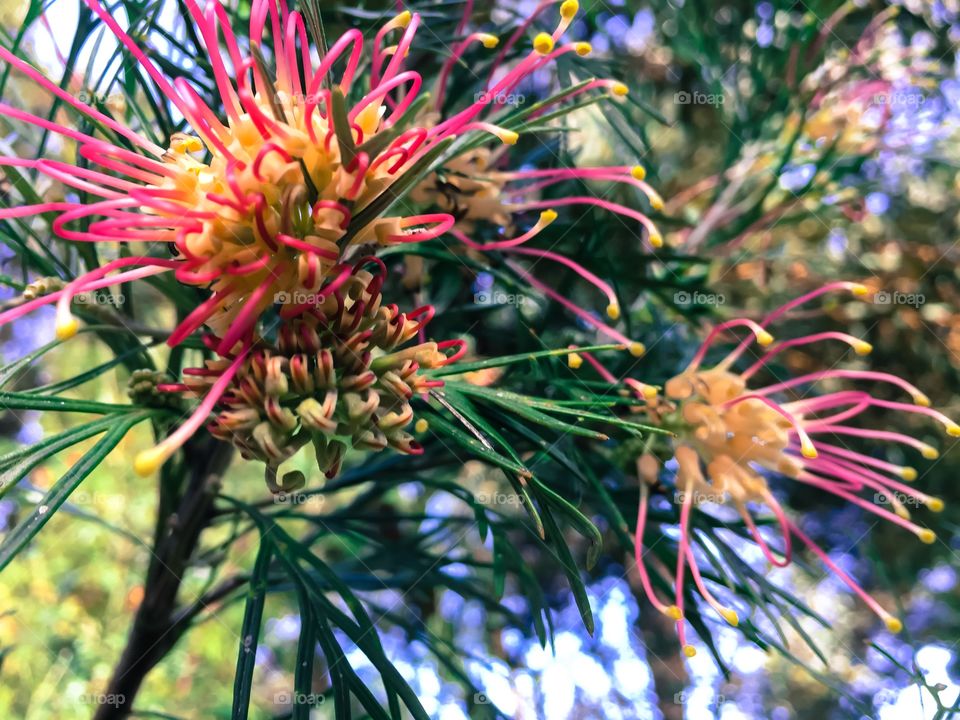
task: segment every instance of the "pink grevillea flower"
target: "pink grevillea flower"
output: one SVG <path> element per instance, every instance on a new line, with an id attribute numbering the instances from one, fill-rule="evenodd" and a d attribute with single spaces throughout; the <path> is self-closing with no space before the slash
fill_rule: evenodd
<path id="1" fill-rule="evenodd" d="M 846 441 L 857 437 L 915 448 L 928 460 L 937 457 L 936 449 L 901 432 L 861 428 L 852 422 L 870 408 L 925 415 L 942 424 L 950 436 L 960 436 L 960 425 L 930 407 L 929 399 L 909 382 L 888 373 L 860 370 L 829 369 L 766 385 L 753 385 L 758 372 L 781 352 L 789 348 L 825 342 L 846 343 L 859 355 L 870 353 L 870 344 L 843 332 L 823 332 L 775 343 L 767 328 L 791 309 L 831 291 L 846 290 L 860 297 L 868 292 L 863 285 L 836 281 L 780 307 L 758 323 L 741 318 L 714 326 L 687 368 L 664 385 L 662 397 L 655 387 L 631 383 L 638 394 L 646 399 L 644 410 L 652 422 L 675 432 L 675 437 L 662 453 L 653 448 L 638 460 L 641 490 L 636 537 L 636 565 L 649 602 L 676 621 L 680 641 L 689 656 L 695 651 L 686 641 L 684 593 L 688 570 L 701 597 L 732 625 L 738 622 L 736 613 L 716 599 L 704 581 L 691 546 L 691 517 L 694 510 L 711 503 L 729 505 L 736 509 L 766 558 L 777 567 L 789 564 L 794 539 L 810 550 L 876 612 L 893 632 L 901 629 L 901 622 L 882 607 L 793 522 L 770 490 L 769 480 L 778 476 L 825 491 L 907 529 L 925 543 L 935 542 L 934 532 L 913 522 L 905 505 L 922 504 L 934 512 L 943 509 L 943 502 L 904 484 L 917 478 L 916 470 L 847 448 Z M 671 456 L 676 460 L 676 492 L 681 503 L 678 560 L 673 582 L 673 600 L 661 600 L 654 591 L 644 558 L 643 542 L 650 485 L 659 479 L 660 458 Z M 760 533 L 748 504 L 764 505 L 774 513 L 782 538 L 781 549 L 773 550 Z M 726 331 L 736 328 L 744 328 L 753 335 L 740 342 L 719 363 L 705 367 L 706 355 Z M 863 382 L 888 385 L 908 393 L 914 404 L 876 398 L 862 387 Z M 812 386 L 828 380 L 857 386 L 822 394 L 811 394 Z M 754 338 L 765 349 L 753 363 L 740 363 Z M 889 500 L 892 511 L 861 497 L 862 490 Z M 804 387 L 804 393 L 788 393 Z"/>
<path id="2" fill-rule="evenodd" d="M 172 347 L 206 327 L 206 344 L 227 361 L 190 420 L 136 466 L 145 473 L 169 456 L 206 418 L 260 343 L 258 329 L 262 314 L 277 305 L 282 323 L 301 317 L 338 298 L 355 273 L 357 259 L 367 248 L 433 239 L 451 230 L 457 219 L 450 211 L 382 217 L 395 198 L 398 181 L 425 170 L 458 138 L 473 132 L 515 143 L 516 132 L 493 124 L 488 117 L 497 97 L 511 93 L 525 79 L 564 52 L 585 52 L 583 43 L 554 47 L 577 11 L 576 1 L 563 2 L 555 33 L 536 36 L 533 49 L 501 73 L 473 103 L 445 118 L 408 112 L 419 97 L 423 78 L 405 65 L 422 18 L 404 10 L 379 29 L 368 46 L 359 30 L 348 30 L 316 59 L 303 17 L 280 0 L 252 0 L 248 43 L 237 40 L 220 0 L 183 2 L 207 55 L 222 108 L 210 108 L 185 78 L 168 79 L 100 0 L 84 0 L 190 126 L 160 147 L 140 131 L 85 104 L 44 77 L 39 70 L 0 47 L 0 58 L 89 120 L 101 135 L 90 135 L 0 103 L 0 116 L 35 125 L 75 143 L 84 167 L 50 159 L 0 158 L 0 164 L 38 172 L 96 199 L 88 203 L 70 200 L 0 209 L 0 219 L 52 216 L 55 235 L 67 241 L 131 245 L 139 248 L 69 281 L 65 287 L 0 314 L 2 324 L 45 304 L 57 302 L 57 335 L 69 339 L 79 327 L 69 308 L 77 294 L 170 272 L 179 282 L 205 289 L 210 293 L 168 336 Z M 599 80 L 585 84 L 579 93 L 600 87 L 622 95 L 621 84 Z M 173 247 L 173 257 L 157 257 L 149 251 L 156 246 Z M 554 215 L 547 209 L 536 229 L 521 236 L 528 239 Z M 467 39 L 493 46 L 492 37 L 474 34 Z M 370 55 L 366 73 L 359 72 L 365 51 Z M 553 175 L 537 176 L 539 185 L 551 182 Z M 537 209 L 537 201 L 510 210 Z M 344 97 L 361 97 L 350 107 Z"/>
<path id="3" fill-rule="evenodd" d="M 501 94 L 511 92 L 525 78 L 570 48 L 554 49 L 553 35 L 538 36 L 533 49 L 469 106 L 444 119 L 406 116 L 422 88 L 421 74 L 403 67 L 422 20 L 405 10 L 380 28 L 373 39 L 367 76 L 358 75 L 365 38 L 357 29 L 346 32 L 315 62 L 303 17 L 280 0 L 253 0 L 247 53 L 242 50 L 219 0 L 209 0 L 203 8 L 192 0 L 184 4 L 205 47 L 223 107 L 222 118 L 183 77 L 170 81 L 98 0 L 85 0 L 189 124 L 191 132 L 176 135 L 162 148 L 135 130 L 68 95 L 29 64 L 0 48 L 0 57 L 104 130 L 101 139 L 0 103 L 0 115 L 30 123 L 74 141 L 90 168 L 44 159 L 0 158 L 0 164 L 32 169 L 100 199 L 90 203 L 64 201 L 0 209 L 2 219 L 53 213 L 55 234 L 69 241 L 135 244 L 149 250 L 152 243 L 172 244 L 176 255 L 171 261 L 146 254 L 120 258 L 70 282 L 59 295 L 39 299 L 37 304 L 58 301 L 58 333 L 63 339 L 75 333 L 78 324 L 70 315 L 70 299 L 119 271 L 114 283 L 172 271 L 181 283 L 209 288 L 211 295 L 172 332 L 169 342 L 174 346 L 205 324 L 221 337 L 216 349 L 223 355 L 252 333 L 262 312 L 279 303 L 282 317 L 293 317 L 334 291 L 349 275 L 349 262 L 360 246 L 426 241 L 446 233 L 456 221 L 450 212 L 378 217 L 396 181 L 423 167 L 445 143 L 470 132 L 489 133 L 511 143 L 517 135 L 484 118 Z M 577 2 L 567 2 L 555 35 L 564 32 L 576 10 Z M 344 99 L 363 80 L 370 85 L 357 103 L 347 108 Z M 0 323 L 29 311 L 33 304 L 0 315 Z M 263 48 L 267 27 L 274 47 Z M 489 46 L 493 37 L 481 34 L 476 37 Z"/>
<path id="4" fill-rule="evenodd" d="M 540 191 L 568 181 L 622 184 L 636 188 L 653 210 L 662 210 L 663 201 L 655 190 L 644 181 L 645 171 L 641 166 L 571 167 L 510 171 L 510 146 L 518 141 L 517 132 L 483 123 L 474 124 L 500 136 L 505 145 L 494 152 L 483 147 L 463 154 L 444 166 L 443 172 L 428 176 L 412 196 L 422 202 L 434 203 L 457 219 L 450 233 L 473 251 L 494 252 L 564 265 L 602 293 L 606 300 L 606 315 L 615 322 L 621 315 L 620 303 L 610 285 L 575 261 L 559 254 L 525 245 L 557 219 L 559 208 L 599 208 L 621 216 L 629 229 L 639 229 L 638 240 L 642 237 L 655 249 L 663 245 L 662 235 L 649 217 L 635 208 L 593 195 L 576 195 L 545 200 Z M 567 0 L 559 3 L 560 21 L 553 33 L 540 33 L 533 40 L 535 52 L 506 74 L 506 78 L 523 77 L 567 53 L 587 56 L 592 50 L 587 42 L 562 43 L 562 38 L 578 10 L 578 2 Z M 510 37 L 494 63 L 486 91 L 479 95 L 494 105 L 508 100 L 516 82 L 504 84 L 502 64 L 507 52 L 516 45 L 535 19 L 557 4 L 559 0 L 544 0 Z M 595 327 L 601 333 L 627 345 L 636 356 L 643 353 L 643 347 L 538 280 L 520 263 L 510 260 L 510 267 L 526 281 Z M 444 89 L 451 69 L 470 45 L 479 42 L 488 47 L 496 46 L 496 38 L 482 33 L 472 33 L 455 46 L 437 82 L 437 110 L 443 107 Z M 614 97 L 626 95 L 628 89 L 623 83 L 606 79 L 590 79 L 566 94 L 566 99 L 598 89 L 608 90 Z M 479 226 L 482 222 L 499 226 L 508 238 L 485 242 L 475 240 Z M 532 211 L 539 212 L 539 219 L 525 231 L 515 231 L 519 217 Z M 542 114 L 545 107 L 540 107 L 529 117 L 534 118 Z"/>

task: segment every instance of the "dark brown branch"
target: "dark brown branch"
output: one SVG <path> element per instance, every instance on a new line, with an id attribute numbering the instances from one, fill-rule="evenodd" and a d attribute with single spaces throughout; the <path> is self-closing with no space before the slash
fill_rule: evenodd
<path id="1" fill-rule="evenodd" d="M 177 598 L 184 574 L 198 545 L 201 533 L 210 523 L 214 501 L 219 489 L 221 476 L 229 464 L 232 454 L 232 447 L 207 436 L 199 436 L 184 446 L 183 466 L 184 483 L 162 483 L 155 548 L 144 585 L 143 600 L 135 614 L 126 645 L 102 698 L 107 701 L 98 706 L 93 720 L 111 720 L 128 717 L 133 707 L 134 700 L 148 672 L 160 662 L 173 647 L 189 626 L 189 620 L 177 606 Z"/>

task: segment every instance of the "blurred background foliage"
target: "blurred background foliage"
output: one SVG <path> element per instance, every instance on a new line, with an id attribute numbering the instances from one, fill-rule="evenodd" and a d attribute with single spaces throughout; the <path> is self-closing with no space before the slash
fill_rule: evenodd
<path id="1" fill-rule="evenodd" d="M 477 369 L 450 382 L 443 404 L 434 398 L 422 458 L 351 458 L 342 477 L 286 504 L 264 499 L 261 470 L 236 461 L 225 478 L 216 521 L 187 570 L 182 591 L 194 625 L 149 675 L 136 702 L 141 717 L 235 718 L 232 688 L 250 612 L 247 589 L 251 577 L 267 586 L 262 634 L 248 665 L 252 718 L 285 717 L 304 633 L 318 631 L 297 594 L 307 582 L 323 582 L 333 595 L 362 597 L 390 662 L 413 689 L 429 718 L 666 718 L 949 717 L 959 702 L 958 452 L 941 442 L 942 458 L 923 467 L 918 484 L 946 501 L 946 511 L 928 519 L 941 541 L 928 547 L 807 487 L 777 486 L 817 540 L 887 606 L 901 608 L 907 630 L 894 638 L 818 563 L 769 572 L 758 553 L 732 531 L 709 529 L 743 563 L 731 572 L 780 606 L 735 630 L 694 614 L 699 655 L 683 659 L 669 623 L 640 600 L 629 535 L 637 500 L 629 427 L 600 427 L 572 436 L 563 417 L 483 393 L 494 379 L 510 390 L 604 413 L 619 402 L 587 365 L 574 373 L 560 355 Z M 600 356 L 617 372 L 659 384 L 682 368 L 709 318 L 760 313 L 831 278 L 855 279 L 871 286 L 888 302 L 831 304 L 793 319 L 790 334 L 842 328 L 877 348 L 862 365 L 900 375 L 926 390 L 948 415 L 959 416 L 960 325 L 957 250 L 960 89 L 954 68 L 960 13 L 956 2 L 587 1 L 570 34 L 593 44 L 590 58 L 564 57 L 555 76 L 538 77 L 524 91 L 537 98 L 562 84 L 592 76 L 622 78 L 632 88 L 627 102 L 589 105 L 566 114 L 551 131 L 522 138 L 518 150 L 530 165 L 642 162 L 666 204 L 653 214 L 667 239 L 661 251 L 639 251 L 636 229 L 600 209 L 560 217 L 545 244 L 611 281 L 623 303 L 626 332 L 649 348 L 641 360 L 611 350 Z M 88 718 L 124 647 L 129 624 L 140 603 L 157 509 L 157 482 L 132 477 L 131 457 L 151 442 L 146 422 L 125 436 L 0 578 L 0 713 L 15 718 Z M 438 239 L 388 257 L 404 305 L 435 304 L 437 337 L 467 336 L 478 360 L 603 342 L 594 329 L 529 287 L 506 257 L 470 255 Z M 0 0 L 0 37 L 45 68 L 74 92 L 91 92 L 118 115 L 140 102 L 162 136 L 177 124 L 163 107 L 149 106 L 129 64 L 90 62 L 101 29 L 77 2 Z M 109 334 L 85 333 L 16 373 L 6 390 L 60 384 L 131 349 Z M 0 503 L 0 529 L 7 533 L 37 508 L 45 492 L 95 445 L 91 438 L 34 468 Z M 416 49 L 417 70 L 429 77 L 442 64 L 463 7 L 459 2 L 413 3 L 429 24 Z M 76 415 L 14 408 L 0 420 L 6 450 L 12 451 L 77 426 Z M 188 40 L 175 3 L 118 2 L 160 48 Z M 2 360 L 11 363 L 53 340 L 51 316 L 40 313 L 3 329 Z M 320 3 L 327 33 L 374 26 L 394 11 L 392 3 Z M 536 9 L 536 2 L 477 3 L 474 23 L 504 38 Z M 63 396 L 125 404 L 130 362 L 126 371 L 106 368 Z M 517 464 L 536 473 L 549 543 L 517 502 L 506 503 Z M 341 645 L 359 680 L 381 700 L 394 685 L 336 628 L 323 641 Z M 603 305 L 570 272 L 540 262 L 536 275 L 600 317 Z M 2 122 L 2 150 L 31 157 L 46 142 L 54 153 L 70 151 L 31 128 Z M 4 77 L 4 99 L 43 115 L 53 112 L 47 95 L 17 76 Z M 490 61 L 478 52 L 454 72 L 450 105 L 482 89 L 470 79 Z M 174 316 L 155 290 L 136 298 L 139 320 L 164 328 Z M 653 550 L 670 564 L 676 508 L 663 495 L 653 507 L 665 535 Z M 795 375 L 838 361 L 799 349 L 783 354 L 782 365 Z M 10 250 L 5 259 L 10 297 L 37 273 Z M 290 537 L 264 547 L 256 521 L 280 518 Z M 598 186 L 596 192 L 629 205 L 647 202 L 630 188 Z M 303 686 L 331 692 L 321 655 Z M 929 426 L 897 418 L 898 430 L 933 440 Z M 189 52 L 169 52 L 172 68 L 193 76 Z M 786 605 L 770 581 L 823 620 Z M 299 553 L 320 558 L 349 593 Z M 313 716 L 335 717 L 330 694 Z M 477 298 L 499 293 L 517 299 L 500 305 Z M 503 441 L 486 448 L 467 428 Z"/>

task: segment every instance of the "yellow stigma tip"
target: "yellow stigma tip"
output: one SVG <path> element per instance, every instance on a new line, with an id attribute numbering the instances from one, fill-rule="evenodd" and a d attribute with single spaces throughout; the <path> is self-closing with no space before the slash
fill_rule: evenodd
<path id="1" fill-rule="evenodd" d="M 510 130 L 502 130 L 499 136 L 502 142 L 507 145 L 515 145 L 519 139 L 519 135 L 517 132 Z"/>
<path id="2" fill-rule="evenodd" d="M 931 497 L 926 500 L 926 504 L 929 509 L 933 512 L 942 512 L 945 506 L 944 502 L 942 499 L 935 497 Z"/>
<path id="3" fill-rule="evenodd" d="M 621 311 L 619 306 L 615 304 L 609 304 L 606 309 L 606 314 L 611 320 L 615 320 L 619 319 L 621 315 Z"/>
<path id="4" fill-rule="evenodd" d="M 914 404 L 924 407 L 930 407 L 931 403 L 930 399 L 924 394 L 920 393 L 913 396 L 913 400 Z"/>
<path id="5" fill-rule="evenodd" d="M 951 423 L 946 426 L 946 430 L 947 434 L 953 437 L 960 437 L 960 425 L 955 423 Z"/>
<path id="6" fill-rule="evenodd" d="M 685 645 L 683 648 L 684 655 L 688 658 L 692 658 L 696 656 L 697 652 L 693 646 L 689 645 Z"/>
<path id="7" fill-rule="evenodd" d="M 917 533 L 918 538 L 925 544 L 933 544 L 936 540 L 936 534 L 931 530 L 925 528 L 921 528 Z"/>
<path id="8" fill-rule="evenodd" d="M 759 344 L 764 347 L 768 346 L 774 342 L 774 337 L 767 331 L 762 330 L 757 333 L 756 337 Z"/>
<path id="9" fill-rule="evenodd" d="M 55 330 L 56 338 L 59 340 L 64 341 L 73 337 L 77 334 L 79 327 L 78 321 L 75 318 L 71 317 L 66 320 L 57 323 Z"/>
<path id="10" fill-rule="evenodd" d="M 134 460 L 134 469 L 137 474 L 143 477 L 149 476 L 158 470 L 166 460 L 168 455 L 161 447 L 155 447 L 138 453 Z"/>
<path id="11" fill-rule="evenodd" d="M 394 21 L 398 27 L 406 28 L 409 24 L 412 18 L 412 14 L 409 10 L 405 10 L 399 14 L 395 17 Z"/>
<path id="12" fill-rule="evenodd" d="M 870 290 L 866 286 L 858 283 L 852 285 L 850 289 L 853 295 L 860 297 L 866 296 Z"/>
<path id="13" fill-rule="evenodd" d="M 547 225 L 553 222 L 557 219 L 558 215 L 556 211 L 552 209 L 548 209 L 541 212 L 540 217 L 540 222 L 545 225 Z"/>
<path id="14" fill-rule="evenodd" d="M 738 615 L 733 609 L 726 608 L 722 610 L 721 609 L 720 613 L 724 619 L 732 626 L 736 627 L 739 623 L 739 619 Z"/>
<path id="15" fill-rule="evenodd" d="M 818 453 L 816 449 L 813 445 L 804 443 L 801 447 L 801 453 L 805 458 L 810 459 L 815 459 L 818 457 Z"/>
<path id="16" fill-rule="evenodd" d="M 924 458 L 930 460 L 936 460 L 939 456 L 939 452 L 937 449 L 930 446 L 925 446 L 921 448 L 921 453 Z"/>
<path id="17" fill-rule="evenodd" d="M 575 16 L 579 9 L 579 4 L 577 0 L 565 0 L 562 4 L 560 10 L 561 17 L 567 20 L 571 19 Z"/>
<path id="18" fill-rule="evenodd" d="M 664 246 L 663 237 L 658 233 L 651 233 L 649 239 L 651 245 L 655 248 L 660 248 Z"/>
<path id="19" fill-rule="evenodd" d="M 635 165 L 631 170 L 631 174 L 634 179 L 641 181 L 645 179 L 646 175 L 646 171 L 644 167 L 639 165 Z"/>
<path id="20" fill-rule="evenodd" d="M 628 95 L 629 89 L 627 85 L 621 82 L 616 82 L 611 86 L 611 90 L 614 95 L 622 97 Z"/>
<path id="21" fill-rule="evenodd" d="M 642 343 L 638 342 L 634 342 L 629 345 L 628 349 L 631 355 L 635 357 L 641 357 L 645 353 L 646 349 Z"/>
<path id="22" fill-rule="evenodd" d="M 416 421 L 414 428 L 416 433 L 421 434 L 425 433 L 429 427 L 429 422 L 425 419 L 421 418 Z"/>
<path id="23" fill-rule="evenodd" d="M 916 480 L 918 476 L 916 469 L 909 467 L 904 467 L 900 469 L 900 474 L 903 479 L 908 482 L 911 482 Z"/>
<path id="24" fill-rule="evenodd" d="M 872 343 L 864 342 L 859 342 L 854 345 L 855 352 L 859 355 L 867 355 L 871 353 L 873 349 Z"/>
<path id="25" fill-rule="evenodd" d="M 576 370 L 580 368 L 583 364 L 583 360 L 582 356 L 576 353 L 569 353 L 567 357 L 568 366 L 572 369 Z"/>
<path id="26" fill-rule="evenodd" d="M 896 634 L 901 632 L 903 628 L 903 624 L 899 619 L 892 617 L 884 617 L 884 622 L 888 630 L 892 633 Z"/>
<path id="27" fill-rule="evenodd" d="M 664 205 L 662 198 L 655 196 L 650 198 L 651 208 L 655 211 L 660 211 L 663 209 Z"/>
<path id="28" fill-rule="evenodd" d="M 539 54 L 544 55 L 548 54 L 554 49 L 554 40 L 548 33 L 542 32 L 535 37 L 533 43 L 534 48 Z"/>
<path id="29" fill-rule="evenodd" d="M 483 46 L 488 49 L 492 49 L 497 47 L 499 43 L 499 37 L 489 34 L 484 33 L 478 36 Z"/>
<path id="30" fill-rule="evenodd" d="M 574 44 L 574 48 L 577 55 L 581 56 L 585 56 L 589 55 L 592 51 L 592 46 L 589 42 L 585 42 L 581 41 Z"/>
<path id="31" fill-rule="evenodd" d="M 643 388 L 643 395 L 645 399 L 650 400 L 656 398 L 658 393 L 658 389 L 653 386 L 648 385 Z"/>
<path id="32" fill-rule="evenodd" d="M 678 606 L 674 605 L 670 605 L 665 608 L 664 613 L 673 620 L 678 621 L 682 619 L 682 614 Z"/>

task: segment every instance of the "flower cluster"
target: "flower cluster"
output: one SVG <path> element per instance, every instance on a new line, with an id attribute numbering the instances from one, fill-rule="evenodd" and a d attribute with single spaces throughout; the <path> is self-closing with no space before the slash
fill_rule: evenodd
<path id="1" fill-rule="evenodd" d="M 496 48 L 499 39 L 486 33 L 470 33 L 454 48 L 437 81 L 435 109 L 424 109 L 421 74 L 404 67 L 422 18 L 404 10 L 377 30 L 364 64 L 365 38 L 356 28 L 343 33 L 315 63 L 310 18 L 288 8 L 284 0 L 253 0 L 248 41 L 240 42 L 220 1 L 184 3 L 210 66 L 222 115 L 182 76 L 171 81 L 100 0 L 84 0 L 189 125 L 162 145 L 46 79 L 40 71 L 1 47 L 0 58 L 82 116 L 104 137 L 97 137 L 1 103 L 0 115 L 36 126 L 76 144 L 77 164 L 51 159 L 0 158 L 0 164 L 33 171 L 93 198 L 21 204 L 0 210 L 0 220 L 50 217 L 55 235 L 75 243 L 145 244 L 147 254 L 115 253 L 113 259 L 56 287 L 50 283 L 0 315 L 0 324 L 56 301 L 58 338 L 71 338 L 80 327 L 70 307 L 77 295 L 169 272 L 182 284 L 201 288 L 208 294 L 168 336 L 170 347 L 202 332 L 221 374 L 184 428 L 199 426 L 235 377 L 254 374 L 260 355 L 247 357 L 261 342 L 263 319 L 277 310 L 282 324 L 329 317 L 329 304 L 357 282 L 356 259 L 373 247 L 431 240 L 449 232 L 473 245 L 463 228 L 484 208 L 483 217 L 509 227 L 523 212 L 541 210 L 540 221 L 513 239 L 480 246 L 562 261 L 606 292 L 610 318 L 619 317 L 619 305 L 610 287 L 578 265 L 548 252 L 515 247 L 536 235 L 557 216 L 547 205 L 594 204 L 640 221 L 655 246 L 661 237 L 645 214 L 592 197 L 574 197 L 546 202 L 535 195 L 542 187 L 576 178 L 631 182 L 659 203 L 636 167 L 485 172 L 484 157 L 491 167 L 500 162 L 483 146 L 485 134 L 511 146 L 518 132 L 490 121 L 499 97 L 513 93 L 521 83 L 566 53 L 588 54 L 589 43 L 560 43 L 579 8 L 575 0 L 562 1 L 555 31 L 535 36 L 532 49 L 510 65 L 504 62 L 506 51 L 518 43 L 527 25 L 515 32 L 496 59 L 485 91 L 466 107 L 443 117 L 444 91 L 453 67 L 472 43 Z M 627 90 L 623 83 L 593 78 L 537 106 L 531 117 L 541 117 L 552 105 L 599 88 L 621 97 Z M 437 167 L 468 169 L 478 193 L 454 180 L 449 204 L 422 188 L 439 187 Z M 423 209 L 437 199 L 440 211 L 390 216 L 395 200 L 419 185 Z M 461 160 L 450 148 L 453 141 L 473 132 L 481 138 Z M 187 435 L 176 433 L 144 458 L 166 458 Z M 268 455 L 260 441 L 244 442 L 254 455 Z M 170 257 L 148 254 L 152 247 L 169 247 Z M 461 28 L 465 27 L 472 7 L 468 2 Z M 145 459 L 137 467 L 146 470 L 156 466 Z"/>
<path id="2" fill-rule="evenodd" d="M 406 430 L 415 416 L 409 400 L 442 382 L 424 378 L 418 370 L 439 367 L 453 361 L 466 350 L 463 341 L 425 342 L 401 348 L 421 332 L 434 313 L 429 305 L 405 314 L 382 301 L 383 264 L 374 258 L 365 258 L 355 266 L 347 281 L 334 294 L 308 312 L 283 322 L 278 329 L 276 347 L 262 341 L 235 357 L 207 361 L 205 367 L 185 370 L 186 383 L 160 386 L 160 390 L 194 393 L 206 399 L 216 398 L 214 419 L 207 427 L 213 436 L 234 444 L 245 459 L 259 459 L 273 469 L 309 442 L 314 446 L 319 467 L 329 478 L 337 474 L 345 451 L 355 447 L 378 451 L 388 446 L 406 454 L 419 454 L 423 450 Z M 138 472 L 149 473 L 179 445 L 176 434 L 137 458 Z M 206 415 L 180 426 L 177 433 L 193 433 Z M 361 268 L 368 263 L 377 263 L 380 272 L 375 275 Z M 444 354 L 455 347 L 454 356 Z"/>
<path id="3" fill-rule="evenodd" d="M 688 656 L 695 652 L 685 639 L 684 604 L 686 568 L 702 598 L 731 624 L 738 624 L 737 612 L 718 601 L 704 582 L 691 544 L 693 508 L 713 503 L 733 506 L 768 561 L 782 568 L 791 560 L 792 537 L 798 539 L 870 606 L 894 632 L 902 624 L 871 597 L 791 520 L 771 491 L 770 479 L 785 478 L 827 492 L 907 529 L 925 543 L 935 542 L 934 532 L 913 522 L 906 504 L 924 505 L 935 513 L 943 509 L 943 502 L 903 483 L 917 479 L 917 470 L 847 448 L 844 438 L 862 438 L 901 444 L 918 450 L 925 459 L 936 459 L 937 449 L 904 433 L 860 427 L 850 422 L 871 408 L 927 415 L 942 424 L 949 436 L 960 437 L 960 425 L 930 407 L 930 401 L 919 389 L 895 375 L 867 370 L 829 369 L 754 388 L 753 379 L 774 357 L 791 348 L 829 341 L 845 343 L 861 356 L 871 352 L 870 344 L 843 332 L 821 332 L 776 343 L 767 328 L 790 310 L 830 291 L 845 290 L 861 297 L 869 292 L 864 285 L 837 281 L 783 305 L 758 323 L 748 319 L 732 319 L 713 328 L 687 368 L 664 384 L 662 396 L 656 387 L 630 380 L 626 381 L 645 402 L 644 410 L 651 422 L 674 433 L 666 453 L 646 452 L 636 461 L 642 489 L 635 544 L 636 564 L 647 597 L 656 608 L 676 620 L 679 637 Z M 681 506 L 678 556 L 672 602 L 659 599 L 653 588 L 644 557 L 643 544 L 650 487 L 658 482 L 664 453 L 675 462 L 675 485 Z M 825 381 L 865 381 L 891 385 L 910 394 L 913 404 L 885 400 L 859 389 L 844 389 L 818 395 L 801 394 L 792 400 L 786 397 L 790 390 Z M 704 363 L 710 350 L 726 331 L 745 327 L 765 351 L 747 367 L 736 371 L 735 366 L 751 345 L 751 336 L 738 343 L 721 361 L 707 368 Z M 782 548 L 775 552 L 759 532 L 751 506 L 769 507 L 781 527 Z M 891 502 L 892 512 L 858 495 L 865 489 Z"/>

